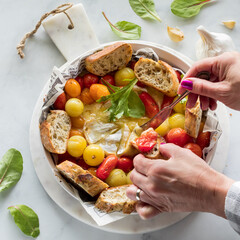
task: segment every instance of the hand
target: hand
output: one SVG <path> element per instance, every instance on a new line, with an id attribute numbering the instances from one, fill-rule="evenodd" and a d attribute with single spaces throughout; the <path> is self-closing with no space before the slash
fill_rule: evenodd
<path id="1" fill-rule="evenodd" d="M 201 106 L 203 110 L 207 110 L 209 106 L 213 110 L 217 108 L 216 100 L 223 102 L 227 106 L 231 108 L 236 110 L 240 110 L 240 99 L 239 95 L 240 83 L 240 79 L 239 75 L 240 69 L 240 54 L 236 52 L 230 52 L 222 54 L 216 57 L 208 58 L 202 60 L 196 63 L 191 67 L 182 80 L 181 85 L 178 91 L 179 94 L 183 93 L 187 88 L 191 93 L 188 98 L 187 106 L 191 108 L 194 106 L 197 99 L 197 95 L 200 95 Z M 211 77 L 210 81 L 199 79 L 194 77 L 201 71 L 207 71 L 211 73 Z"/>
<path id="2" fill-rule="evenodd" d="M 228 190 L 234 181 L 210 168 L 208 164 L 202 159 L 197 156 L 188 149 L 184 149 L 173 144 L 165 144 L 160 146 L 160 151 L 163 156 L 168 158 L 168 160 L 159 159 L 155 160 L 148 159 L 139 153 L 134 159 L 134 169 L 131 174 L 130 177 L 134 185 L 131 185 L 127 190 L 127 196 L 131 199 L 136 200 L 136 192 L 139 187 L 142 190 L 140 194 L 141 202 L 138 203 L 136 209 L 139 214 L 143 219 L 151 217 L 163 212 L 182 212 L 197 211 L 210 212 L 225 217 L 224 209 L 225 199 Z"/>

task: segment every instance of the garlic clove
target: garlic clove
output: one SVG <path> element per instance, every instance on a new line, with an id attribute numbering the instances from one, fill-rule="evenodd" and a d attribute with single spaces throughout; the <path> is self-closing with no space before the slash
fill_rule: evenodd
<path id="1" fill-rule="evenodd" d="M 168 34 L 170 39 L 175 42 L 179 42 L 183 40 L 184 38 L 184 34 L 180 29 L 176 28 L 172 28 L 168 26 L 167 27 Z"/>
<path id="2" fill-rule="evenodd" d="M 236 21 L 232 20 L 228 20 L 226 21 L 222 21 L 222 22 L 227 28 L 232 29 L 235 27 Z"/>

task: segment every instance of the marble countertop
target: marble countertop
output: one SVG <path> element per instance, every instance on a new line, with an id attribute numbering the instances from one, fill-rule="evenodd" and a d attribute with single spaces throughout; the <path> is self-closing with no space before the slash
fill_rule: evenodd
<path id="1" fill-rule="evenodd" d="M 162 230 L 144 234 L 126 235 L 111 233 L 94 228 L 73 218 L 64 211 L 48 196 L 36 175 L 31 157 L 29 145 L 29 129 L 33 110 L 38 97 L 54 66 L 60 67 L 66 61 L 45 32 L 43 28 L 39 29 L 38 33 L 28 41 L 25 50 L 26 57 L 22 60 L 17 55 L 16 46 L 26 32 L 32 30 L 43 13 L 50 11 L 64 1 L 48 0 L 37 1 L 23 0 L 25 1 L 0 0 L 2 12 L 0 26 L 2 30 L 0 41 L 0 103 L 0 110 L 1 114 L 0 121 L 0 157 L 10 148 L 13 147 L 21 151 L 24 161 L 23 175 L 17 185 L 10 189 L 0 193 L 0 233 L 1 239 L 13 240 L 18 239 L 29 239 L 16 226 L 7 208 L 14 204 L 24 204 L 34 209 L 39 216 L 40 226 L 40 234 L 38 239 L 43 240 L 56 239 L 60 240 L 71 239 L 104 239 L 139 239 L 148 240 L 161 239 L 165 240 L 176 239 L 180 240 L 225 239 L 238 239 L 238 235 L 233 231 L 227 221 L 211 214 L 205 213 L 192 213 L 180 222 Z M 143 20 L 133 12 L 127 0 L 118 1 L 102 0 L 91 1 L 87 0 L 80 0 L 83 4 L 100 43 L 120 40 L 113 34 L 101 13 L 103 10 L 113 23 L 122 20 L 133 22 L 142 27 L 142 33 L 141 40 L 155 42 L 172 48 L 195 60 L 195 43 L 199 37 L 195 30 L 197 26 L 202 25 L 212 31 L 228 33 L 232 37 L 238 51 L 240 51 L 240 23 L 239 10 L 240 4 L 239 0 L 225 1 L 216 1 L 203 8 L 199 15 L 191 19 L 184 19 L 177 17 L 170 12 L 170 0 L 155 1 L 156 9 L 163 21 L 162 23 Z M 236 180 L 240 180 L 240 163 L 239 159 L 240 151 L 239 144 L 240 122 L 240 112 L 228 109 L 230 125 L 230 144 L 227 162 L 223 173 Z M 167 24 L 173 27 L 177 26 L 185 33 L 185 40 L 179 43 L 172 42 L 168 37 L 166 29 Z M 221 20 L 236 19 L 237 24 L 234 30 L 228 30 L 221 24 Z M 73 0 L 74 4 L 80 1 Z"/>

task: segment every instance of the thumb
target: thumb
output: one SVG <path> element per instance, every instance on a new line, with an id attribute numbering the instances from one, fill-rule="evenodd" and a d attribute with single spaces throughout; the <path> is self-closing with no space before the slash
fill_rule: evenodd
<path id="1" fill-rule="evenodd" d="M 223 82 L 212 82 L 205 80 L 197 78 L 189 78 L 182 80 L 180 90 L 179 88 L 179 92 L 182 92 L 183 89 L 188 90 L 192 93 L 193 93 L 204 96 L 214 98 L 212 99 L 220 100 L 223 91 L 225 90 Z"/>

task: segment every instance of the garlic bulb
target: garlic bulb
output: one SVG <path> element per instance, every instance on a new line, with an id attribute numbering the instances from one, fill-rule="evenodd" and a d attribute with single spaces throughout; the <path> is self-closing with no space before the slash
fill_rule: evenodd
<path id="1" fill-rule="evenodd" d="M 196 48 L 196 55 L 198 59 L 203 59 L 203 58 L 216 56 L 221 54 L 224 52 L 234 51 L 235 47 L 231 37 L 226 34 L 222 33 L 216 33 L 207 31 L 203 26 L 199 26 L 197 29 L 198 32 L 201 37 L 202 38 L 197 41 Z"/>

